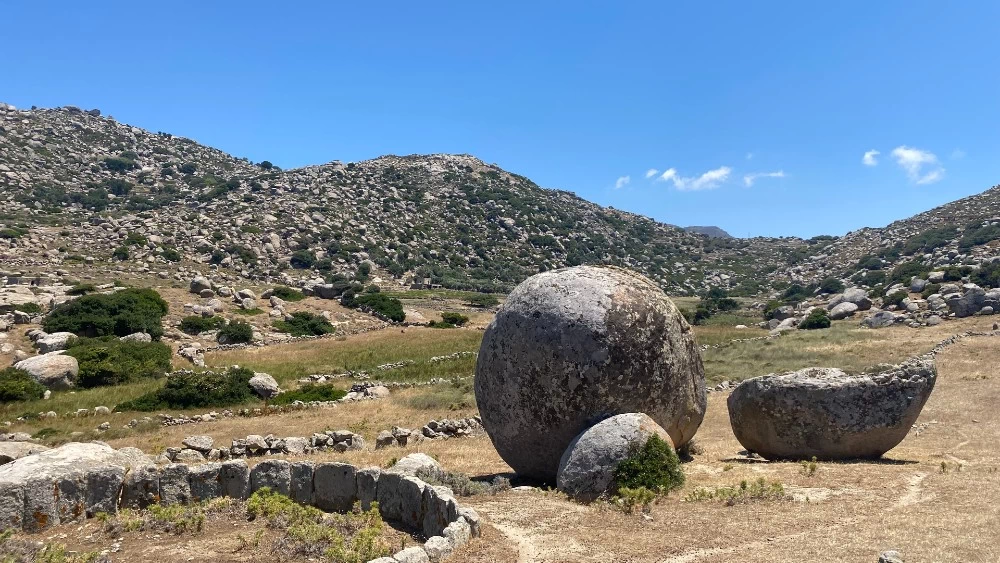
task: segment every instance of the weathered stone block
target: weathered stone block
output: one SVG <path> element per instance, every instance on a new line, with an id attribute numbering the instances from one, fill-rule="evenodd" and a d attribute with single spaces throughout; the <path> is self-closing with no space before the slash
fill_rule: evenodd
<path id="1" fill-rule="evenodd" d="M 99 513 L 113 514 L 117 513 L 119 501 L 121 496 L 126 472 L 125 467 L 115 466 L 89 469 L 86 474 L 86 516 L 91 517 Z"/>
<path id="2" fill-rule="evenodd" d="M 250 481 L 250 470 L 245 460 L 233 460 L 221 463 L 220 474 L 221 495 L 239 499 L 245 499 L 249 497 Z"/>
<path id="3" fill-rule="evenodd" d="M 4 531 L 9 529 L 18 530 L 22 529 L 25 510 L 24 494 L 23 485 L 19 483 L 5 483 L 0 483 L 0 531 Z"/>
<path id="4" fill-rule="evenodd" d="M 168 506 L 174 504 L 185 504 L 191 501 L 191 490 L 189 482 L 189 465 L 173 463 L 163 467 L 160 476 L 160 503 Z"/>
<path id="5" fill-rule="evenodd" d="M 291 464 L 291 498 L 297 502 L 304 505 L 313 505 L 314 501 L 314 464 L 311 462 L 296 462 Z"/>
<path id="6" fill-rule="evenodd" d="M 291 464 L 285 460 L 267 460 L 256 465 L 250 472 L 250 484 L 251 493 L 256 491 L 264 487 L 268 487 L 272 491 L 288 496 L 290 495 L 291 479 Z"/>
<path id="7" fill-rule="evenodd" d="M 316 466 L 313 482 L 314 486 L 314 505 L 322 510 L 329 511 L 345 511 L 350 509 L 357 498 L 356 468 L 350 464 L 338 463 L 323 463 Z"/>
<path id="8" fill-rule="evenodd" d="M 369 510 L 373 501 L 377 501 L 377 486 L 381 471 L 377 466 L 358 470 L 356 474 L 357 490 L 357 498 L 360 503 L 362 510 Z"/>
<path id="9" fill-rule="evenodd" d="M 220 475 L 222 463 L 207 463 L 200 465 L 190 467 L 189 474 L 189 481 L 191 498 L 195 502 L 203 501 L 223 496 L 222 484 Z"/>
<path id="10" fill-rule="evenodd" d="M 424 513 L 423 497 L 425 489 L 429 486 L 419 478 L 409 476 L 403 478 L 399 486 L 400 500 L 400 523 L 410 528 L 417 529 L 422 529 Z"/>
<path id="11" fill-rule="evenodd" d="M 145 508 L 154 503 L 159 502 L 160 498 L 159 475 L 158 467 L 152 465 L 135 468 L 126 474 L 120 506 L 124 508 L 137 509 Z"/>

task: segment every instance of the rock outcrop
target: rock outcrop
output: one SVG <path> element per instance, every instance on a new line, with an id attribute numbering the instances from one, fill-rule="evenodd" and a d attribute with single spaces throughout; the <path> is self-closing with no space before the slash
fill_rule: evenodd
<path id="1" fill-rule="evenodd" d="M 557 485 L 559 490 L 579 500 L 589 501 L 609 492 L 613 484 L 614 472 L 620 462 L 627 458 L 633 447 L 643 445 L 654 433 L 666 441 L 670 440 L 669 435 L 647 415 L 639 413 L 627 413 L 610 417 L 585 430 L 572 441 L 561 458 L 557 478 Z"/>
<path id="2" fill-rule="evenodd" d="M 28 373 L 37 381 L 48 389 L 63 390 L 72 388 L 79 372 L 79 366 L 77 360 L 70 356 L 64 355 L 60 352 L 51 352 L 46 354 L 30 357 L 17 363 L 13 366 Z"/>
<path id="3" fill-rule="evenodd" d="M 936 372 L 933 358 L 921 357 L 876 373 L 851 376 L 836 368 L 809 368 L 780 375 L 772 374 L 743 381 L 730 395 L 728 402 L 731 425 L 738 440 L 747 450 L 769 459 L 833 459 L 878 458 L 901 442 L 916 419 L 934 387 Z"/>
<path id="4" fill-rule="evenodd" d="M 705 413 L 706 397 L 703 366 L 692 332 L 680 312 L 659 288 L 649 280 L 620 268 L 583 266 L 537 274 L 519 285 L 510 295 L 485 332 L 476 368 L 475 389 L 483 425 L 500 455 L 519 475 L 555 482 L 560 460 L 570 442 L 592 424 L 611 415 L 644 411 L 668 433 L 677 448 L 688 442 L 699 426 Z"/>

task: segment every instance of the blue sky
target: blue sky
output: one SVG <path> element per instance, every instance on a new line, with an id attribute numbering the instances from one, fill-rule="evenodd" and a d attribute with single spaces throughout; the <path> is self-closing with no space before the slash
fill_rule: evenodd
<path id="1" fill-rule="evenodd" d="M 19 107 L 72 105 L 99 109 L 123 122 L 189 137 L 237 155 L 290 167 L 336 160 L 354 161 L 386 154 L 470 153 L 548 186 L 572 191 L 588 199 L 682 225 L 718 225 L 738 236 L 839 234 L 864 226 L 879 226 L 1000 183 L 1000 69 L 995 37 L 1000 5 L 995 2 L 713 2 L 394 2 L 64 2 L 4 1 L 4 69 L 0 76 L 0 100 Z"/>

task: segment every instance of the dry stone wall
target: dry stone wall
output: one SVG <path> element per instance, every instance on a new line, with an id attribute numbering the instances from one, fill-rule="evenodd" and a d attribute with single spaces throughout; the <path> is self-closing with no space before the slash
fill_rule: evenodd
<path id="1" fill-rule="evenodd" d="M 429 538 L 424 546 L 411 547 L 391 557 L 374 560 L 380 563 L 407 561 L 443 561 L 455 550 L 480 534 L 480 518 L 474 509 L 460 506 L 448 488 L 431 486 L 415 476 L 417 468 L 437 463 L 423 454 L 411 454 L 389 469 L 360 468 L 344 463 L 291 462 L 279 459 L 265 460 L 250 468 L 244 459 L 196 465 L 173 463 L 160 467 L 150 464 L 128 468 L 120 465 L 100 465 L 57 475 L 43 473 L 27 479 L 5 480 L 0 474 L 0 531 L 11 529 L 38 532 L 59 524 L 74 522 L 101 512 L 116 513 L 119 508 L 142 509 L 154 504 L 168 505 L 198 502 L 220 497 L 247 498 L 260 488 L 268 487 L 301 503 L 329 511 L 349 510 L 356 501 L 366 510 L 377 500 L 381 515 Z"/>

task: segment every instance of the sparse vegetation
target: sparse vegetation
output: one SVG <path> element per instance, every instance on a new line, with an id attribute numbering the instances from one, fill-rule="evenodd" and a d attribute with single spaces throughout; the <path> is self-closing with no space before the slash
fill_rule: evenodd
<path id="1" fill-rule="evenodd" d="M 495 476 L 491 481 L 473 479 L 464 473 L 452 472 L 440 469 L 424 468 L 417 471 L 417 477 L 429 484 L 435 486 L 447 486 L 458 496 L 468 496 L 495 495 L 511 489 L 510 480 L 502 476 Z"/>
<path id="2" fill-rule="evenodd" d="M 336 401 L 343 398 L 346 394 L 345 390 L 333 384 L 306 384 L 297 389 L 285 392 L 280 394 L 270 402 L 279 405 L 290 404 L 296 401 L 301 401 L 307 403 L 315 401 Z"/>
<path id="3" fill-rule="evenodd" d="M 398 299 L 382 293 L 357 295 L 352 292 L 345 292 L 342 297 L 341 301 L 344 306 L 362 310 L 376 315 L 389 321 L 398 322 L 403 322 L 405 319 L 405 314 L 402 307 L 402 303 Z"/>
<path id="4" fill-rule="evenodd" d="M 191 335 L 196 335 L 201 333 L 219 329 L 225 325 L 225 319 L 219 316 L 205 317 L 201 315 L 191 315 L 183 318 L 180 324 L 180 329 L 184 332 Z"/>
<path id="5" fill-rule="evenodd" d="M 240 321 L 236 321 L 227 324 L 219 329 L 217 335 L 218 340 L 227 344 L 238 344 L 251 342 L 253 339 L 253 327 L 248 323 Z"/>
<path id="6" fill-rule="evenodd" d="M 705 488 L 698 488 L 694 490 L 685 497 L 685 501 L 690 502 L 713 500 L 719 501 L 728 506 L 757 502 L 789 500 L 789 496 L 785 491 L 784 487 L 779 481 L 768 482 L 762 477 L 755 481 L 742 480 L 738 486 L 728 487 L 721 487 L 713 489 Z"/>
<path id="7" fill-rule="evenodd" d="M 272 289 L 272 295 L 288 302 L 297 302 L 305 299 L 305 295 L 301 291 L 285 286 L 277 286 Z"/>

